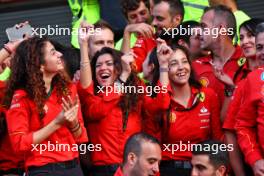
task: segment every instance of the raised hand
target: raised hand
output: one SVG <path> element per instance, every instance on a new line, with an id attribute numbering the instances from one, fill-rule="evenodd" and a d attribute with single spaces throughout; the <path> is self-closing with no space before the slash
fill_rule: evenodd
<path id="1" fill-rule="evenodd" d="M 144 23 L 141 23 L 137 24 L 131 24 L 127 25 L 125 29 L 125 33 L 129 33 L 129 34 L 133 32 L 138 34 L 146 38 L 150 38 L 153 37 L 154 32 L 153 27 L 148 24 Z"/>
<path id="2" fill-rule="evenodd" d="M 6 48 L 10 54 L 14 54 L 16 50 L 16 49 L 21 42 L 25 40 L 26 40 L 31 37 L 30 34 L 25 34 L 24 38 L 19 40 L 13 41 L 9 41 L 6 45 L 5 43 L 4 48 Z M 17 29 L 21 28 L 26 25 L 30 23 L 27 21 L 20 23 L 15 25 L 15 26 Z"/>
<path id="3" fill-rule="evenodd" d="M 167 68 L 169 61 L 169 60 L 171 57 L 173 52 L 171 48 L 167 45 L 165 41 L 159 38 L 157 40 L 157 55 L 160 67 L 166 66 Z"/>
<path id="4" fill-rule="evenodd" d="M 80 45 L 84 44 L 85 42 L 87 45 L 88 41 L 88 40 L 91 34 L 90 32 L 94 27 L 93 25 L 86 23 L 88 22 L 82 21 L 80 25 L 80 27 L 78 31 L 78 40 Z"/>

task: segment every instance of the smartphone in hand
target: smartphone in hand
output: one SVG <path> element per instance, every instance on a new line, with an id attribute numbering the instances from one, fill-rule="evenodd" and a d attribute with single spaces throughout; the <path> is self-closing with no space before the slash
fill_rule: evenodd
<path id="1" fill-rule="evenodd" d="M 33 32 L 31 26 L 28 24 L 26 24 L 20 28 L 17 28 L 16 26 L 9 28 L 6 29 L 6 33 L 8 37 L 9 41 L 14 41 L 19 40 L 24 38 L 26 34 L 30 36 L 34 33 Z"/>

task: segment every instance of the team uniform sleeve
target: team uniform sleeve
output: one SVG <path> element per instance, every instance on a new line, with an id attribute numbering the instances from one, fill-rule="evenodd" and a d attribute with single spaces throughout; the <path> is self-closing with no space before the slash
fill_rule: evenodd
<path id="1" fill-rule="evenodd" d="M 31 129 L 29 128 L 30 112 L 29 107 L 28 107 L 26 102 L 26 98 L 22 97 L 15 97 L 18 95 L 14 94 L 10 109 L 7 112 L 7 124 L 10 137 L 10 140 L 13 148 L 15 152 L 27 152 L 31 150 L 32 149 L 33 139 L 33 132 L 29 130 Z"/>
<path id="2" fill-rule="evenodd" d="M 171 90 L 170 85 L 166 86 L 162 86 L 160 82 L 158 82 L 154 89 L 157 88 L 156 90 L 160 90 L 156 92 L 157 94 L 157 96 L 152 98 L 151 96 L 145 95 L 144 100 L 144 110 L 148 112 L 149 113 L 155 113 L 161 111 L 167 110 L 169 108 L 170 102 L 170 96 L 169 92 L 171 92 Z"/>
<path id="3" fill-rule="evenodd" d="M 146 44 L 144 39 L 142 38 L 138 38 L 133 48 L 132 49 L 133 53 L 136 55 L 135 62 L 137 67 L 137 71 L 140 72 L 142 72 L 142 65 L 144 61 L 147 56 L 148 52 Z"/>
<path id="4" fill-rule="evenodd" d="M 252 94 L 256 91 L 253 87 L 252 83 L 246 78 L 245 86 L 246 84 L 247 86 L 246 90 L 245 88 L 244 100 L 242 105 L 240 109 L 239 110 L 236 120 L 235 128 L 237 133 L 238 141 L 238 143 L 245 156 L 247 162 L 251 165 L 252 165 L 258 160 L 262 159 L 262 155 L 261 153 L 260 146 L 257 142 L 256 129 L 257 121 L 256 123 L 257 115 L 257 104 L 252 97 Z"/>
<path id="5" fill-rule="evenodd" d="M 211 89 L 206 89 L 208 90 L 208 94 L 210 98 L 211 112 L 211 137 L 214 139 L 223 141 L 224 139 L 223 130 L 222 132 L 222 127 L 220 119 L 220 105 L 219 103 L 217 94 Z"/>
<path id="6" fill-rule="evenodd" d="M 80 124 L 80 126 L 82 130 L 82 132 L 80 136 L 76 137 L 74 137 L 77 144 L 78 143 L 83 143 L 88 142 L 87 130 L 86 129 L 84 125 L 84 124 L 81 108 L 79 97 L 77 93 L 77 89 L 76 86 L 74 86 L 72 92 L 73 98 L 72 96 L 73 100 L 75 96 L 77 96 L 77 100 L 79 105 L 78 110 L 78 120 Z"/>
<path id="7" fill-rule="evenodd" d="M 242 102 L 244 94 L 243 89 L 244 85 L 244 81 L 243 83 L 241 82 L 243 84 L 238 84 L 237 88 L 235 89 L 233 97 L 228 107 L 227 113 L 224 121 L 223 128 L 227 130 L 234 130 L 236 121 L 236 116 L 239 110 L 239 109 L 243 102 Z"/>
<path id="8" fill-rule="evenodd" d="M 82 107 L 83 109 L 82 110 L 85 117 L 88 121 L 96 121 L 105 118 L 112 110 L 115 106 L 117 106 L 119 101 L 118 101 L 120 97 L 119 95 L 115 93 L 111 93 L 108 95 L 105 94 L 100 96 L 98 95 L 94 95 L 94 91 L 93 84 L 91 84 L 88 88 L 84 89 L 82 88 L 80 84 L 78 86 L 78 91 L 81 101 Z"/>

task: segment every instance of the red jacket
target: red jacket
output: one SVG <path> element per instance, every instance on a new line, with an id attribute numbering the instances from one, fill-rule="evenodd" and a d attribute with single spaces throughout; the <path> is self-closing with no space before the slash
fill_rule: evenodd
<path id="1" fill-rule="evenodd" d="M 170 99 L 171 103 L 170 108 L 170 113 L 168 110 L 163 117 L 163 126 L 161 127 L 162 133 L 163 160 L 190 160 L 192 156 L 191 154 L 191 150 L 182 151 L 178 151 L 172 152 L 172 145 L 168 144 L 180 144 L 180 142 L 184 144 L 189 144 L 187 143 L 193 144 L 198 143 L 211 138 L 216 139 L 223 139 L 223 134 L 221 130 L 220 117 L 220 111 L 218 101 L 214 101 L 218 98 L 214 91 L 208 88 L 202 88 L 200 92 L 197 88 L 192 88 L 192 95 L 189 101 L 188 106 L 189 109 L 184 108 L 183 106 L 179 104 L 171 97 Z M 167 150 L 165 146 L 169 146 L 169 150 Z M 176 108 L 178 109 L 176 112 Z"/>
<path id="2" fill-rule="evenodd" d="M 224 121 L 223 128 L 227 130 L 235 130 L 236 117 L 239 110 L 243 103 L 244 99 L 245 92 L 244 94 L 245 86 L 245 78 L 238 83 L 238 84 L 235 90 L 232 98 L 230 103 L 228 107 L 227 113 Z"/>
<path id="3" fill-rule="evenodd" d="M 212 62 L 212 56 L 205 56 L 207 57 L 200 58 L 192 62 L 192 66 L 196 74 L 196 75 L 203 86 L 212 88 L 217 94 L 220 99 L 220 107 L 224 101 L 225 95 L 225 85 L 223 82 L 216 78 L 213 70 L 211 62 Z M 246 70 L 245 58 L 243 58 L 242 49 L 238 46 L 236 46 L 236 49 L 234 53 L 224 66 L 223 70 L 235 83 L 235 84 L 241 80 L 243 76 L 244 72 L 245 68 Z M 237 75 L 235 79 L 235 77 L 236 73 Z"/>
<path id="4" fill-rule="evenodd" d="M 24 161 L 24 156 L 22 155 L 14 154 L 14 151 L 12 150 L 11 143 L 10 139 L 8 135 L 8 132 L 6 132 L 6 135 L 0 138 L 0 169 L 1 171 L 5 171 L 10 169 L 19 168 L 23 168 L 24 164 L 23 159 Z M 5 88 L 5 82 L 1 81 L 0 82 L 0 102 L 4 101 L 3 100 Z M 5 116 L 6 112 L 6 109 L 2 107 L 0 107 L 0 111 L 1 115 Z M 4 117 L 0 117 L 1 118 L 6 118 Z"/>
<path id="5" fill-rule="evenodd" d="M 139 37 L 136 42 L 133 48 L 132 49 L 133 52 L 136 56 L 135 60 L 138 72 L 142 72 L 142 65 L 148 54 L 151 50 L 157 46 L 155 39 L 156 38 L 147 38 Z"/>
<path id="6" fill-rule="evenodd" d="M 142 120 L 141 116 L 142 112 L 142 109 L 147 109 L 154 113 L 167 108 L 169 104 L 164 97 L 169 95 L 166 93 L 161 93 L 154 99 L 144 96 L 144 100 L 138 102 L 137 110 L 129 113 L 128 118 L 127 127 L 123 132 L 123 124 L 122 111 L 119 105 L 121 95 L 113 92 L 107 95 L 104 93 L 99 93 L 98 95 L 94 95 L 94 86 L 92 83 L 88 88 L 84 89 L 80 88 L 79 92 L 81 99 L 82 104 L 84 108 L 83 110 L 85 117 L 88 122 L 87 127 L 90 140 L 94 145 L 101 144 L 102 150 L 100 151 L 95 151 L 91 153 L 91 158 L 94 165 L 101 165 L 118 164 L 122 163 L 124 145 L 128 138 L 135 133 L 140 132 L 142 128 Z"/>
<path id="7" fill-rule="evenodd" d="M 252 166 L 257 160 L 264 159 L 264 135 L 263 137 L 264 131 L 264 102 L 263 104 L 264 96 L 264 68 L 259 68 L 250 73 L 247 77 L 245 81 L 246 86 L 244 96 L 244 101 L 237 115 L 235 128 L 236 128 L 238 138 L 238 142 L 245 156 L 247 162 Z"/>
<path id="8" fill-rule="evenodd" d="M 27 93 L 23 90 L 19 90 L 15 91 L 10 108 L 7 113 L 7 120 L 8 128 L 12 144 L 15 151 L 19 153 L 23 153 L 25 157 L 25 163 L 26 167 L 33 166 L 42 166 L 51 163 L 60 162 L 75 159 L 73 158 L 78 158 L 78 151 L 76 151 L 76 143 L 88 142 L 88 140 L 85 127 L 84 128 L 81 110 L 79 108 L 78 117 L 82 130 L 82 135 L 75 139 L 70 131 L 65 125 L 60 128 L 41 143 L 44 148 L 44 146 L 51 148 L 46 150 L 41 153 L 40 150 L 40 144 L 36 150 L 33 144 L 33 132 L 37 131 L 45 126 L 51 121 L 61 112 L 62 108 L 61 104 L 58 102 L 58 98 L 56 93 L 56 89 L 53 89 L 52 93 L 45 103 L 44 107 L 46 114 L 41 121 L 35 104 L 32 100 L 28 98 Z M 70 88 L 72 98 L 75 98 L 77 93 L 76 87 L 72 85 Z M 60 147 L 62 149 L 55 150 L 55 148 L 52 149 L 52 145 L 56 147 L 60 145 L 60 144 L 69 146 L 67 150 Z"/>

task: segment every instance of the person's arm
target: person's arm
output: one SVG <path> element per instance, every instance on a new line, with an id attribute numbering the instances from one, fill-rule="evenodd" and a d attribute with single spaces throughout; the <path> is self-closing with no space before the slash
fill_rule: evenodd
<path id="1" fill-rule="evenodd" d="M 165 41 L 161 39 L 157 39 L 157 56 L 160 68 L 160 75 L 159 80 L 162 86 L 167 86 L 169 83 L 169 78 L 168 74 L 169 70 L 169 59 L 170 59 L 173 52 L 171 48 L 167 45 Z"/>
<path id="2" fill-rule="evenodd" d="M 224 118 L 224 123 L 223 125 L 226 143 L 229 145 L 233 145 L 233 150 L 229 152 L 229 157 L 233 159 L 230 162 L 231 166 L 235 174 L 235 175 L 244 176 L 246 175 L 244 168 L 243 162 L 242 153 L 238 144 L 237 139 L 234 128 L 235 124 L 236 116 L 239 110 L 239 107 L 241 107 L 244 94 L 243 89 L 245 85 L 244 84 L 244 80 L 242 80 L 237 86 L 235 90 L 231 101 L 229 104 L 225 119 Z"/>
<path id="3" fill-rule="evenodd" d="M 4 48 L 3 47 L 0 51 L 0 66 L 4 61 L 4 60 L 10 56 L 12 54 Z"/>
<path id="4" fill-rule="evenodd" d="M 88 43 L 89 35 L 89 28 L 92 28 L 93 26 L 88 24 L 84 22 L 82 22 L 80 27 L 78 37 L 80 48 L 81 55 L 80 70 L 80 81 L 81 85 L 84 89 L 90 86 L 92 82 L 92 75 L 90 62 L 89 55 Z"/>
<path id="5" fill-rule="evenodd" d="M 263 155 L 261 151 L 259 143 L 257 141 L 257 133 L 256 129 L 257 121 L 257 110 L 258 106 L 253 98 L 254 94 L 258 92 L 259 92 L 258 87 L 254 81 L 258 79 L 256 77 L 248 75 L 248 76 L 245 81 L 245 85 L 247 85 L 247 88 L 243 91 L 245 92 L 244 97 L 245 95 L 244 100 L 236 118 L 236 123 L 235 127 L 237 134 L 238 139 L 238 143 L 241 149 L 245 156 L 246 161 L 251 165 L 255 173 L 262 173 L 264 176 L 264 172 Z"/>
<path id="6" fill-rule="evenodd" d="M 62 126 L 61 125 L 58 121 L 59 117 L 61 120 L 61 114 L 59 114 L 56 119 L 50 122 L 50 123 L 38 130 L 34 131 L 30 131 L 30 119 L 32 116 L 32 111 L 29 106 L 25 97 L 19 97 L 19 94 L 16 94 L 12 101 L 11 106 L 7 112 L 7 117 L 6 119 L 10 138 L 15 151 L 22 152 L 29 151 L 32 149 L 32 145 L 41 143 L 42 141 L 46 139 L 53 133 L 58 129 Z"/>
<path id="7" fill-rule="evenodd" d="M 155 113 L 159 111 L 163 111 L 168 109 L 170 104 L 170 97 L 169 93 L 168 93 L 170 89 L 169 86 L 169 78 L 168 74 L 169 70 L 169 60 L 173 52 L 171 48 L 167 45 L 165 41 L 161 39 L 157 39 L 158 46 L 157 47 L 157 56 L 159 64 L 159 70 L 160 72 L 159 81 L 157 85 L 155 85 L 155 87 L 159 87 L 159 90 L 156 97 L 145 96 L 144 101 L 144 109 L 150 113 Z M 153 104 L 150 107 L 149 104 Z"/>
<path id="8" fill-rule="evenodd" d="M 243 164 L 242 154 L 239 147 L 235 133 L 229 130 L 225 130 L 224 135 L 225 133 L 225 143 L 226 141 L 227 145 L 231 145 L 233 146 L 233 150 L 229 151 L 229 158 L 233 158 L 230 161 L 231 166 L 233 171 L 236 176 L 246 176 L 246 175 Z"/>

